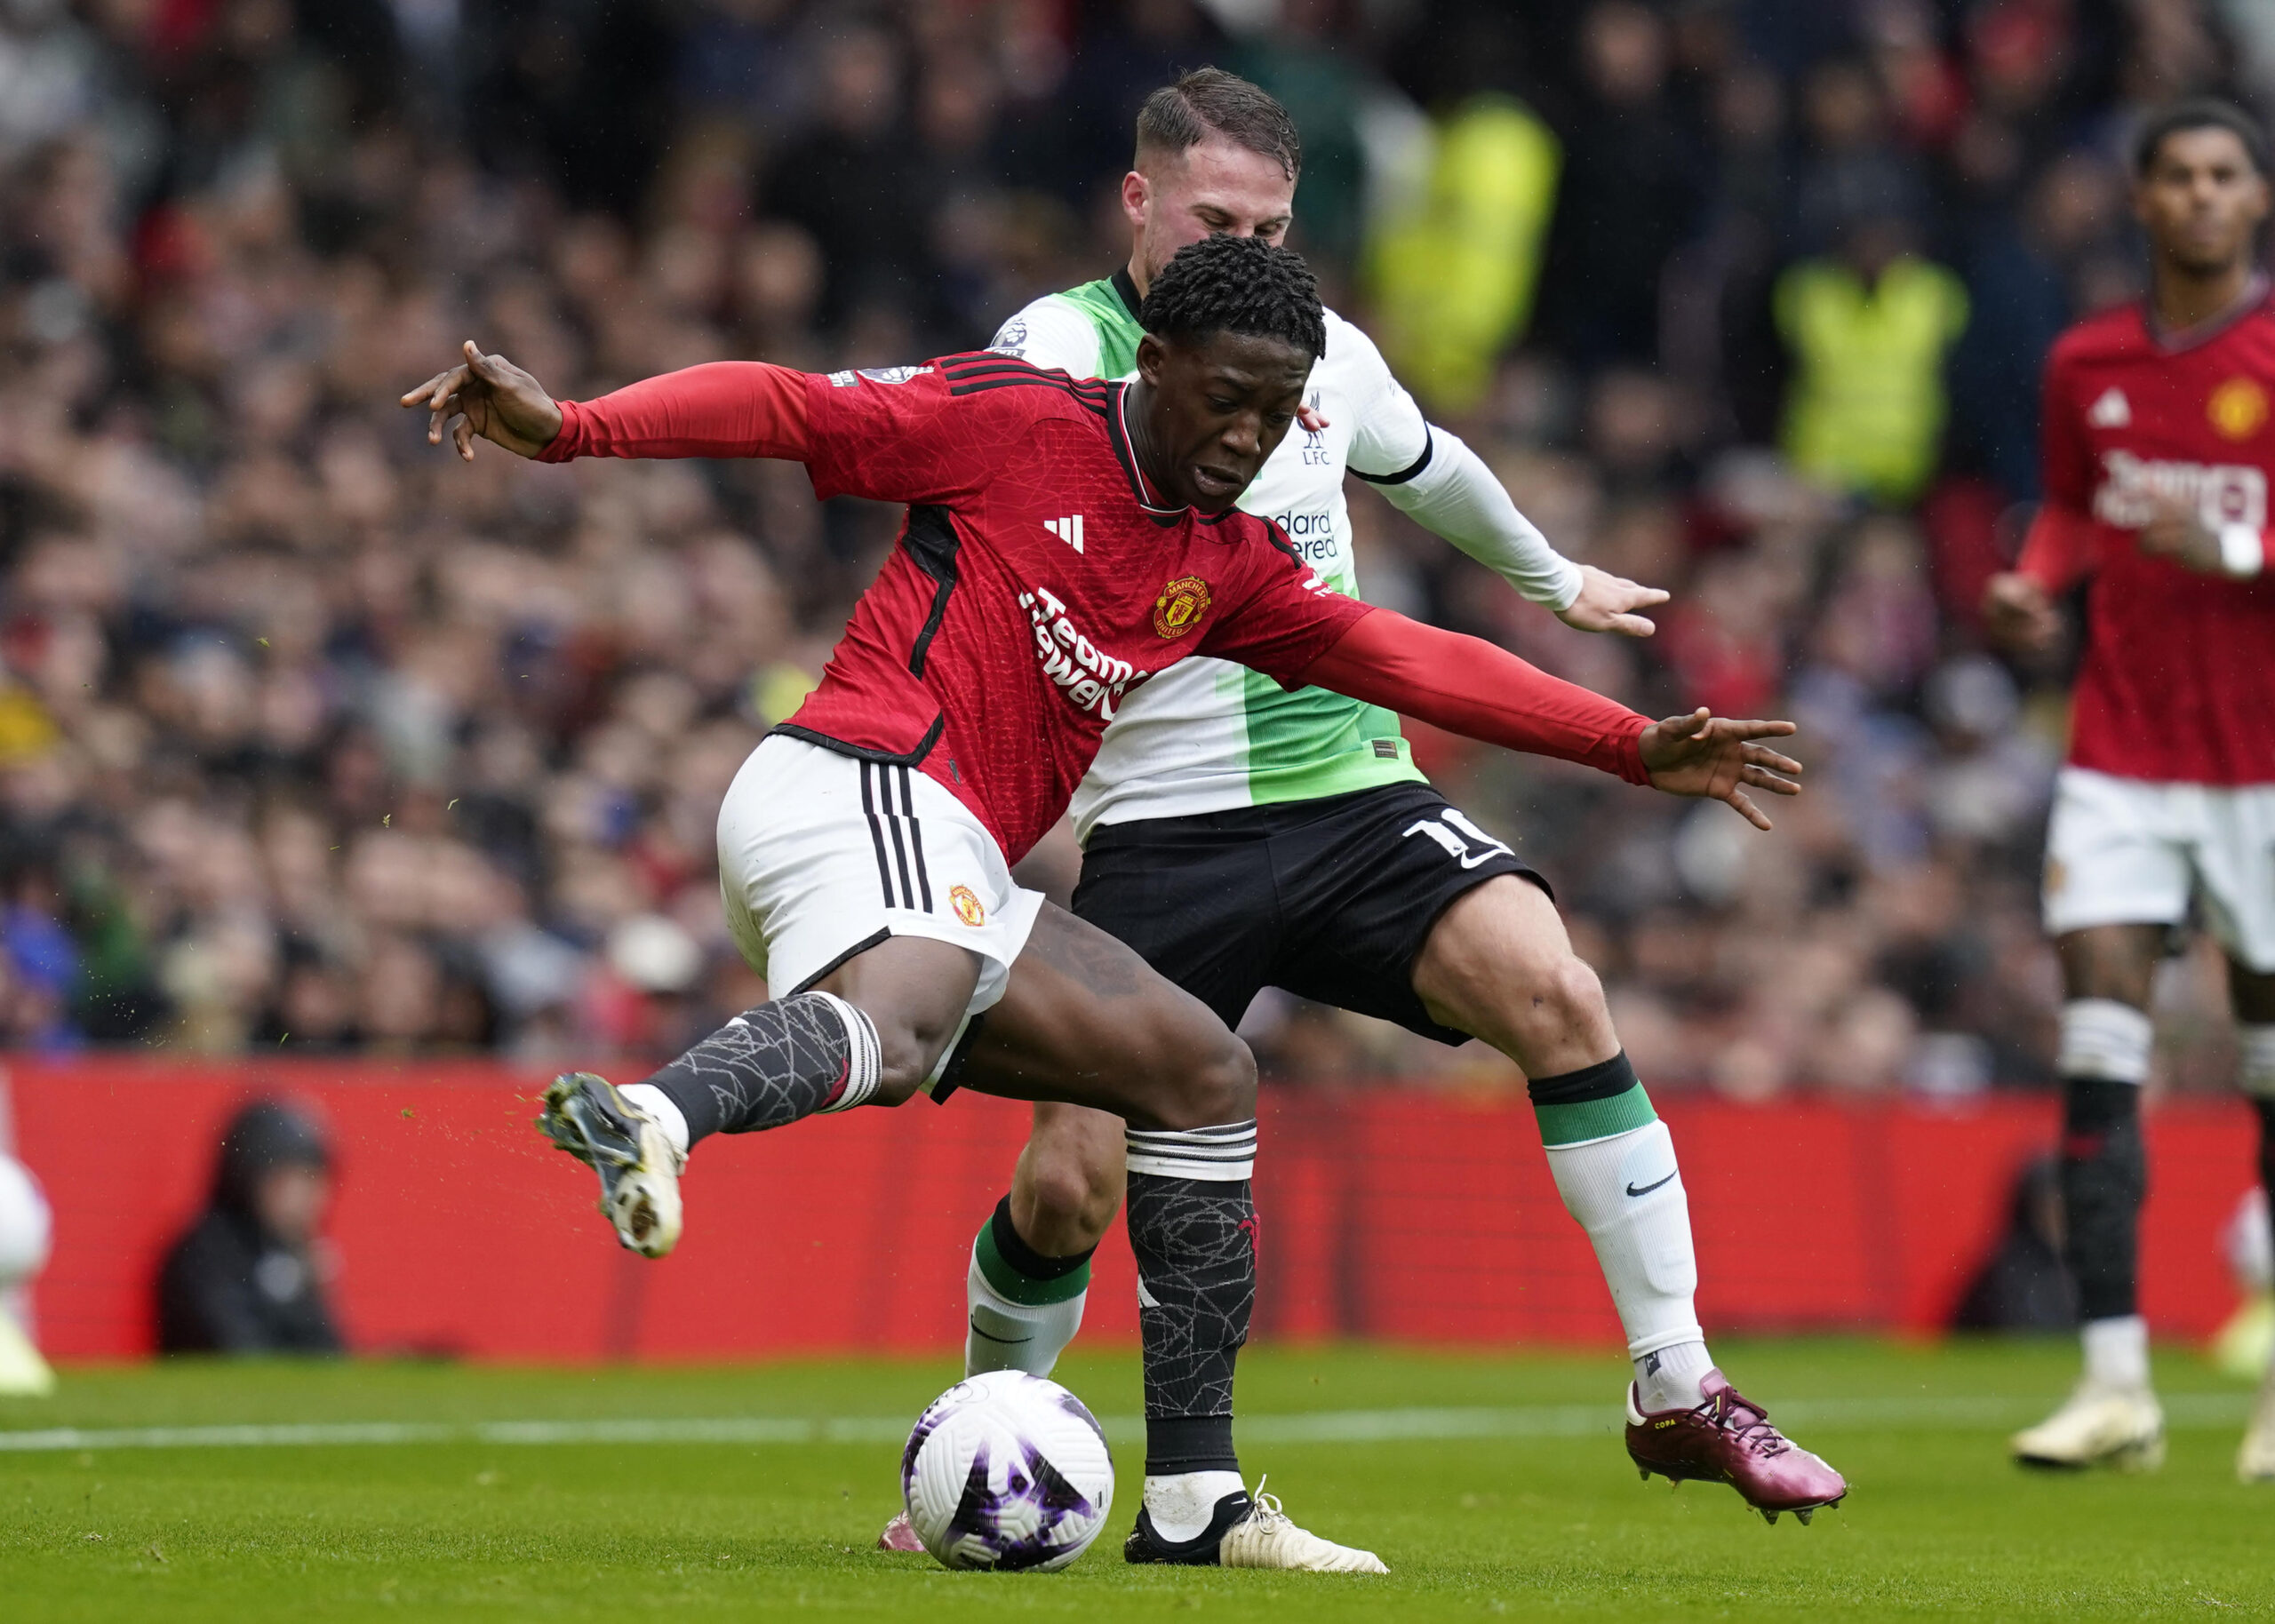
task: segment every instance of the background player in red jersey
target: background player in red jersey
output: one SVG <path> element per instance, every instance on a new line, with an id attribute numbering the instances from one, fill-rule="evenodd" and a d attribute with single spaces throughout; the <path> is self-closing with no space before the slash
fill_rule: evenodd
<path id="1" fill-rule="evenodd" d="M 2275 1187 L 2275 584 L 2266 577 L 2269 484 L 2275 476 L 2275 309 L 2255 250 L 2270 207 L 2267 147 L 2258 126 L 2223 103 L 2175 105 L 2145 125 L 2136 148 L 2135 212 L 2152 248 L 2151 299 L 2087 319 L 2065 334 L 2048 358 L 2044 389 L 2045 500 L 2016 570 L 1990 583 L 1985 607 L 1994 631 L 2019 648 L 2045 648 L 2060 632 L 2057 598 L 2091 576 L 2071 740 L 2048 832 L 2044 912 L 2063 963 L 2063 1181 L 2070 1261 L 2079 1286 L 2085 1353 L 2084 1379 L 2055 1414 L 2012 1440 L 2016 1458 L 2032 1465 L 2154 1467 L 2163 1457 L 2162 1414 L 2150 1386 L 2145 1327 L 2136 1304 L 2137 1218 L 2146 1181 L 2137 1098 L 2150 1065 L 2151 979 L 2170 931 L 2186 920 L 2192 896 L 2227 955 L 2246 1084 L 2261 1114 L 2263 1181 Z M 2246 1479 L 2275 1479 L 2275 1373 L 2270 1373 L 2238 1461 Z"/>
<path id="2" fill-rule="evenodd" d="M 528 373 L 467 346 L 467 362 L 403 396 L 467 456 L 477 434 L 526 457 L 763 455 L 805 462 L 818 490 L 911 504 L 899 545 L 861 600 L 815 694 L 746 761 L 720 815 L 720 854 L 729 919 L 747 957 L 784 994 L 748 1011 L 650 1078 L 622 1091 L 587 1073 L 555 1080 L 540 1126 L 601 1174 L 603 1207 L 627 1246 L 660 1257 L 680 1231 L 678 1175 L 691 1143 L 714 1132 L 757 1131 L 870 1102 L 898 1104 L 955 1065 L 976 1015 L 989 1015 L 972 1087 L 1106 1110 L 1130 1124 L 1130 1239 L 1139 1265 L 1149 1443 L 1223 1413 L 1254 1287 L 1255 1067 L 1218 1018 L 1116 941 L 1013 884 L 1008 870 L 1065 810 L 1122 691 L 1190 654 L 1241 661 L 1289 686 L 1321 685 L 1487 741 L 1560 755 L 1678 792 L 1715 795 L 1766 828 L 1745 788 L 1792 794 L 1797 764 L 1752 741 L 1792 727 L 1694 715 L 1656 724 L 1477 640 L 1436 631 L 1329 592 L 1274 525 L 1232 507 L 1291 423 L 1326 330 L 1311 275 L 1298 257 L 1258 240 L 1217 237 L 1184 248 L 1149 290 L 1134 382 L 1076 381 L 990 352 L 882 372 L 810 376 L 761 363 L 717 363 L 635 385 L 595 402 L 555 402 Z M 1226 1496 L 1197 1561 L 1343 1572 L 1382 1572 L 1374 1555 L 1320 1540 L 1244 1493 Z M 1776 1455 L 1797 1510 L 1838 1501 L 1842 1479 L 1756 1416 L 1725 1445 Z M 1066 534 L 1068 512 L 1085 515 L 1079 548 Z"/>

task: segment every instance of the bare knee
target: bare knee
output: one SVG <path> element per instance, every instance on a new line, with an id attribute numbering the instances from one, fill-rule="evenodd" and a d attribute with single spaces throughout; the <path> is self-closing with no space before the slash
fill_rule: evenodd
<path id="1" fill-rule="evenodd" d="M 1174 1116 L 1161 1125 L 1171 1129 L 1191 1129 L 1247 1120 L 1256 1116 L 1257 1070 L 1252 1054 L 1241 1039 L 1221 1029 L 1177 1078 L 1173 1095 Z"/>
<path id="2" fill-rule="evenodd" d="M 1013 1221 L 1020 1234 L 1047 1255 L 1066 1255 L 1098 1244 L 1122 1203 L 1125 1188 L 1123 1126 L 1120 1118 L 1101 1113 L 1068 1109 L 1061 1115 L 1039 1118 L 1035 1132 L 1021 1156 L 1012 1190 Z"/>
<path id="3" fill-rule="evenodd" d="M 1256 1115 L 1257 1074 L 1254 1058 L 1244 1042 L 1209 1016 L 1205 1025 L 1200 1021 L 1181 1023 L 1177 1030 L 1161 1032 L 1142 1052 L 1124 1056 L 1135 1070 L 1124 1114 L 1132 1125 L 1145 1128 L 1179 1131 L 1249 1120 Z"/>
<path id="4" fill-rule="evenodd" d="M 979 957 L 969 950 L 921 936 L 891 938 L 859 953 L 814 983 L 814 990 L 830 993 L 852 1005 L 866 1017 L 876 1036 L 879 1052 L 879 1085 L 872 1103 L 898 1106 L 921 1088 L 961 1028 L 982 967 Z"/>
<path id="5" fill-rule="evenodd" d="M 880 1084 L 872 1103 L 895 1107 L 916 1095 L 932 1072 L 960 1024 L 960 1015 L 955 1019 L 900 1017 L 880 1020 L 873 1018 L 880 1047 Z"/>
<path id="6" fill-rule="evenodd" d="M 1567 952 L 1547 966 L 1537 984 L 1523 989 L 1524 1019 L 1541 1029 L 1544 1035 L 1568 1035 L 1600 1030 L 1608 1031 L 1610 1026 L 1608 1007 L 1600 977 L 1591 966 L 1576 955 Z"/>
<path id="7" fill-rule="evenodd" d="M 1530 1077 L 1554 1076 L 1600 1063 L 1617 1052 L 1617 1040 L 1600 980 L 1592 967 L 1566 949 L 1540 954 L 1530 962 L 1498 967 L 1489 983 L 1473 989 L 1465 1019 L 1453 1023 L 1509 1054 Z"/>

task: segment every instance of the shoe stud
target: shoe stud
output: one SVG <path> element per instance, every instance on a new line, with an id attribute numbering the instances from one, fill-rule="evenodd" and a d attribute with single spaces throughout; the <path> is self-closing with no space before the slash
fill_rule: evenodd
<path id="1" fill-rule="evenodd" d="M 1648 1483 L 1652 1475 L 1648 1467 L 1639 1467 L 1639 1477 L 1641 1481 Z"/>
<path id="2" fill-rule="evenodd" d="M 1762 1509 L 1761 1514 L 1767 1524 L 1774 1526 L 1777 1520 L 1779 1513 L 1775 1509 Z"/>
<path id="3" fill-rule="evenodd" d="M 1794 1515 L 1799 1522 L 1805 1526 L 1809 1525 L 1814 1518 L 1815 1508 L 1802 1508 L 1795 1510 Z"/>

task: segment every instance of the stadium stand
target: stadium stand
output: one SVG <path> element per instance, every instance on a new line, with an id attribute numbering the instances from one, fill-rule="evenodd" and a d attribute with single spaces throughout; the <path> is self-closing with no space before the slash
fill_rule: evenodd
<path id="1" fill-rule="evenodd" d="M 2064 322 L 2137 290 L 2118 155 L 2137 109 L 2185 89 L 2255 96 L 2275 79 L 2275 35 L 2251 4 L 1555 4 L 1289 2 L 1259 31 L 1223 24 L 1273 10 L 1181 3 L 851 6 L 763 0 L 571 6 L 536 0 L 54 0 L 0 12 L 0 1043 L 48 1052 L 133 1044 L 212 1055 L 497 1053 L 534 1065 L 667 1051 L 757 996 L 719 919 L 710 827 L 725 782 L 763 728 L 797 703 L 892 531 L 885 511 L 813 502 L 794 467 L 445 466 L 392 402 L 471 334 L 579 395 L 698 360 L 748 355 L 813 367 L 895 363 L 976 343 L 1030 296 L 1105 273 L 1120 257 L 1108 197 L 1138 99 L 1177 68 L 1213 59 L 1280 92 L 1302 123 L 1308 157 L 1295 242 L 1566 552 L 1677 593 L 1648 646 L 1569 633 L 1366 496 L 1361 574 L 1372 594 L 1660 712 L 1694 703 L 1801 720 L 1814 792 L 1757 840 L 1733 819 L 1437 738 L 1419 742 L 1431 770 L 1554 878 L 1646 1078 L 1754 1101 L 1803 1088 L 1948 1095 L 2048 1080 L 2057 981 L 2035 918 L 2035 870 L 2063 675 L 1986 654 L 1971 609 L 2033 494 L 2036 368 Z M 1452 1088 L 1508 1087 L 1502 1063 L 1268 999 L 1248 1025 L 1272 1072 L 1293 1084 L 1397 1074 Z M 1865 401 L 1824 385 L 1873 338 L 1844 315 L 1858 266 L 1892 267 L 1924 312 L 1894 391 Z M 2171 1087 L 2223 1086 L 2232 1069 L 2216 975 L 2192 954 L 2168 978 L 2160 1075 Z M 1473 214 L 1491 244 L 1433 239 L 1414 211 L 1505 175 L 1518 188 Z M 1033 872 L 1063 886 L 1073 864 L 1063 841 Z"/>

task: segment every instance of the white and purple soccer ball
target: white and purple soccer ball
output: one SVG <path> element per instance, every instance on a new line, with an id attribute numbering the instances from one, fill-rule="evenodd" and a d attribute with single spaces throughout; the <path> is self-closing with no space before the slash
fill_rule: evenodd
<path id="1" fill-rule="evenodd" d="M 919 1418 L 905 1449 L 901 1472 L 904 1502 L 912 1526 L 927 1551 L 947 1568 L 1049 1571 L 1066 1566 L 1082 1554 L 1103 1529 L 1110 1511 L 1114 1480 L 1110 1453 L 1098 1420 L 1073 1394 L 1052 1381 L 1017 1371 L 998 1371 L 970 1377 L 948 1389 Z"/>

